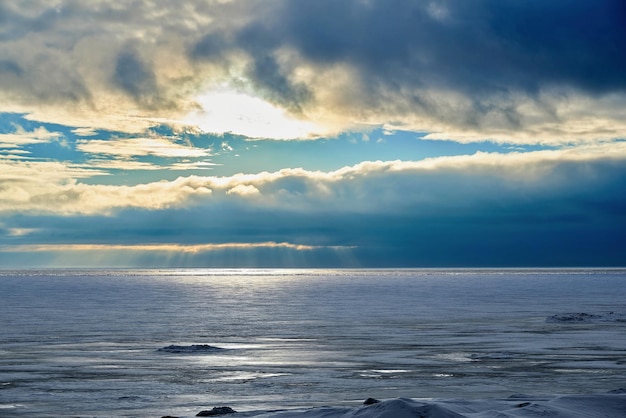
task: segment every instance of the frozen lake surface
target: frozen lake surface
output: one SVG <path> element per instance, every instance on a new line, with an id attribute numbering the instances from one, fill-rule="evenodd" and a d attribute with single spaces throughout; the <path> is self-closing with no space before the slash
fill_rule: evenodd
<path id="1" fill-rule="evenodd" d="M 467 399 L 479 404 L 479 399 L 513 399 L 514 407 L 551 395 L 570 395 L 577 399 L 622 388 L 626 385 L 626 270 L 190 270 L 44 270 L 0 271 L 0 416 L 58 417 L 63 416 L 194 416 L 197 412 L 224 404 L 243 412 L 333 406 L 341 415 L 370 396 L 379 399 L 412 398 L 424 402 L 436 399 Z M 412 404 L 410 400 L 394 400 L 375 408 Z"/>

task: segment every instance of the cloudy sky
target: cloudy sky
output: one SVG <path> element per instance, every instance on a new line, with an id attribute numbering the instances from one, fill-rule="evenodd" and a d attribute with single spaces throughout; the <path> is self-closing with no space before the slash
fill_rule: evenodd
<path id="1" fill-rule="evenodd" d="M 626 3 L 622 0 L 420 0 L 132 0 L 0 0 L 0 266 L 277 267 L 623 266 L 626 262 Z"/>

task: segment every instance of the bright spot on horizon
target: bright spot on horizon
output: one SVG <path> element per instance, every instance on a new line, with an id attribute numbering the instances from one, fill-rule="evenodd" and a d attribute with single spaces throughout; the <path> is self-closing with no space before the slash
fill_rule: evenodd
<path id="1" fill-rule="evenodd" d="M 230 90 L 215 90 L 199 96 L 196 100 L 202 109 L 189 115 L 185 122 L 195 125 L 204 132 L 217 134 L 226 133 L 241 135 L 251 138 L 283 139 L 308 138 L 314 136 L 315 128 L 313 123 L 289 116 L 285 111 L 260 98 Z"/>

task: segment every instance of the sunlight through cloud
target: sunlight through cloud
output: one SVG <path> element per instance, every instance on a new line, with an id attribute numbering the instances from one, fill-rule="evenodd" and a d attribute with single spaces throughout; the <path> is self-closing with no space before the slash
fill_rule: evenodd
<path id="1" fill-rule="evenodd" d="M 189 115 L 184 122 L 199 127 L 203 132 L 220 134 L 230 133 L 253 138 L 282 139 L 303 139 L 315 136 L 315 127 L 312 123 L 294 118 L 281 109 L 259 98 L 229 90 L 216 90 L 197 97 L 197 101 L 202 110 L 196 111 Z"/>

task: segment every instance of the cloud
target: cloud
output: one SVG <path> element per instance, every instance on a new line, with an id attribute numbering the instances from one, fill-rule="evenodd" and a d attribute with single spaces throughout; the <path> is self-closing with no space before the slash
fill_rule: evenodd
<path id="1" fill-rule="evenodd" d="M 203 170 L 210 170 L 219 165 L 208 161 L 191 161 L 167 162 L 159 164 L 145 161 L 140 161 L 120 155 L 120 157 L 112 159 L 98 158 L 89 159 L 85 165 L 92 169 L 107 170 L 106 175 L 112 175 L 109 170 L 119 170 L 131 172 L 134 171 L 176 171 Z M 103 175 L 103 173 L 97 175 Z"/>
<path id="2" fill-rule="evenodd" d="M 209 92 L 197 98 L 202 110 L 193 112 L 184 120 L 185 124 L 195 125 L 205 132 L 222 134 L 226 132 L 251 138 L 294 139 L 292 138 L 308 138 L 316 135 L 315 126 L 309 122 L 292 117 L 283 110 L 262 99 L 226 89 L 222 89 Z"/>
<path id="3" fill-rule="evenodd" d="M 0 155 L 0 159 L 11 160 L 25 160 L 32 159 L 32 157 L 28 156 L 30 153 L 30 151 L 15 149 L 4 149 Z"/>
<path id="4" fill-rule="evenodd" d="M 544 198 L 548 194 L 565 197 L 577 190 L 584 194 L 592 194 L 595 188 L 619 184 L 622 178 L 620 168 L 626 159 L 626 141 L 605 144 L 571 147 L 566 149 L 504 154 L 479 152 L 473 155 L 434 158 L 417 161 L 370 161 L 328 172 L 290 168 L 272 172 L 226 176 L 190 176 L 141 184 L 120 186 L 81 183 L 76 180 L 105 174 L 97 168 L 46 162 L 23 163 L 0 161 L 0 211 L 7 213 L 25 212 L 43 214 L 110 214 L 128 208 L 163 210 L 170 208 L 242 206 L 252 210 L 285 210 L 299 213 L 326 212 L 365 213 L 399 213 L 413 208 L 436 211 L 444 207 L 475 207 L 499 199 L 519 202 L 525 195 Z"/>
<path id="5" fill-rule="evenodd" d="M 116 63 L 113 76 L 113 82 L 137 101 L 150 101 L 151 96 L 155 95 L 158 91 L 155 76 L 151 68 L 143 62 L 136 51 L 132 49 L 128 49 L 120 52 L 116 59 Z"/>
<path id="6" fill-rule="evenodd" d="M 330 0 L 304 5 L 291 1 L 282 2 L 284 9 L 271 17 L 284 20 L 283 25 L 275 29 L 276 20 L 254 22 L 246 28 L 248 38 L 260 39 L 252 46 L 270 49 L 285 44 L 292 45 L 302 54 L 317 62 L 350 62 L 358 66 L 367 77 L 379 81 L 385 68 L 401 79 L 393 81 L 401 86 L 417 86 L 421 83 L 482 95 L 505 89 L 533 93 L 549 85 L 566 85 L 593 93 L 611 92 L 626 87 L 621 74 L 626 63 L 619 52 L 621 41 L 626 40 L 626 32 L 620 22 L 626 13 L 623 3 L 615 0 L 603 0 L 592 4 L 571 0 L 548 5 L 536 0 L 510 4 L 492 0 L 483 0 L 469 4 L 462 1 L 413 2 L 404 0 L 359 2 L 351 1 L 337 5 Z"/>
<path id="7" fill-rule="evenodd" d="M 563 260 L 577 261 L 571 254 L 594 254 L 589 260 L 617 261 L 624 237 L 626 136 L 626 59 L 624 55 L 626 8 L 621 0 L 543 2 L 535 0 L 521 2 L 442 0 L 361 0 L 300 2 L 296 0 L 114 1 L 33 0 L 0 4 L 0 116 L 6 125 L 0 136 L 0 244 L 60 253 L 107 252 L 110 260 L 125 252 L 153 254 L 153 262 L 171 245 L 171 252 L 193 256 L 203 252 L 236 255 L 251 251 L 266 255 L 274 250 L 303 255 L 348 248 L 360 261 L 396 264 L 444 259 L 448 252 L 459 252 L 458 261 L 471 264 L 507 251 L 511 260 Z M 523 145 L 518 153 L 485 152 L 412 161 L 361 161 L 372 158 L 392 159 L 410 146 L 412 156 L 434 144 L 420 139 L 458 142 L 437 145 L 437 152 L 484 149 L 505 150 L 500 144 Z M 269 144 L 250 141 L 262 139 L 325 139 L 319 144 Z M 303 155 L 310 151 L 342 150 L 352 137 L 351 155 Z M 401 130 L 414 132 L 416 146 L 393 133 Z M 257 248 L 201 246 L 260 244 Z M 304 252 L 288 245 L 307 245 L 315 248 Z M 201 264 L 216 259 L 195 258 Z"/>
<path id="8" fill-rule="evenodd" d="M 6 161 L 1 163 L 0 168 L 0 183 L 4 186 L 18 185 L 22 184 L 39 185 L 43 187 L 48 183 L 51 185 L 60 184 L 68 184 L 73 183 L 78 179 L 82 179 L 105 174 L 104 172 L 74 164 L 68 164 L 60 162 L 44 161 L 32 161 L 18 162 Z"/>
<path id="9" fill-rule="evenodd" d="M 205 157 L 210 155 L 208 150 L 185 145 L 178 144 L 169 138 L 159 137 L 146 138 L 138 137 L 131 138 L 116 138 L 104 140 L 78 140 L 75 148 L 82 152 L 101 155 L 110 155 L 122 157 L 143 156 L 151 155 L 152 156 L 176 158 L 195 157 Z"/>
<path id="10" fill-rule="evenodd" d="M 252 185 L 248 185 L 238 184 L 232 188 L 228 190 L 227 190 L 226 194 L 231 195 L 231 194 L 243 196 L 251 196 L 260 195 L 260 191 L 254 186 Z"/>
<path id="11" fill-rule="evenodd" d="M 591 4 L 569 1 L 547 7 L 538 1 L 510 4 L 487 0 L 469 4 L 459 1 L 419 3 L 400 1 L 342 2 L 321 1 L 305 5 L 291 1 L 283 1 L 262 19 L 254 20 L 220 44 L 220 50 L 237 47 L 249 52 L 256 68 L 271 60 L 274 69 L 270 76 L 253 70 L 247 75 L 259 88 L 269 88 L 286 103 L 294 99 L 308 116 L 316 120 L 331 118 L 326 109 L 340 112 L 342 119 L 334 121 L 344 128 L 352 121 L 379 124 L 394 121 L 407 128 L 440 133 L 450 138 L 466 132 L 513 142 L 518 138 L 514 132 L 528 130 L 525 141 L 544 142 L 604 138 L 604 133 L 590 129 L 586 132 L 570 132 L 566 127 L 577 118 L 569 112 L 569 103 L 580 100 L 592 103 L 614 93 L 620 103 L 624 101 L 623 73 L 626 65 L 618 48 L 626 39 L 621 20 L 625 16 L 624 5 L 616 1 L 602 1 Z M 614 121 L 617 138 L 624 135 L 622 119 L 609 108 L 586 106 L 589 120 L 598 124 Z M 276 74 L 293 85 L 307 86 L 311 94 L 301 98 L 273 78 Z"/>
<path id="12" fill-rule="evenodd" d="M 22 162 L 0 161 L 0 212 L 27 212 L 31 214 L 52 213 L 62 215 L 77 214 L 110 213 L 113 209 L 138 207 L 148 209 L 157 209 L 175 206 L 190 199 L 193 195 L 202 196 L 210 195 L 212 191 L 193 179 L 177 180 L 172 182 L 162 181 L 132 186 L 115 186 L 79 183 L 77 179 L 104 175 L 108 173 L 93 167 L 84 167 L 80 165 L 51 162 Z"/>
<path id="13" fill-rule="evenodd" d="M 185 60 L 177 50 L 182 50 L 179 40 L 181 35 L 174 26 L 161 29 L 158 10 L 169 10 L 170 19 L 182 18 L 189 10 L 173 5 L 137 2 L 131 8 L 105 1 L 92 2 L 83 4 L 64 0 L 54 3 L 34 1 L 26 8 L 19 5 L 3 6 L 2 14 L 5 19 L 0 32 L 0 48 L 5 64 L 0 67 L 1 110 L 25 112 L 37 120 L 87 128 L 117 129 L 128 132 L 139 132 L 154 124 L 150 119 L 156 117 L 171 116 L 176 105 L 186 106 L 186 101 L 178 92 L 185 90 L 183 79 L 188 79 L 187 70 L 176 64 Z M 171 91 L 173 97 L 182 97 L 176 104 L 160 91 Z M 156 41 L 167 47 L 162 49 L 153 46 Z M 160 66 L 169 57 L 175 60 L 166 65 Z M 159 113 L 160 108 L 172 110 L 166 114 Z"/>
<path id="14" fill-rule="evenodd" d="M 24 145 L 46 143 L 54 141 L 58 141 L 62 139 L 63 135 L 57 132 L 50 132 L 43 126 L 35 129 L 29 132 L 20 126 L 16 126 L 15 132 L 0 134 L 0 148 L 11 148 L 20 147 Z"/>
<path id="15" fill-rule="evenodd" d="M 51 244 L 21 245 L 6 247 L 0 246 L 0 252 L 77 252 L 129 251 L 152 252 L 167 252 L 190 253 L 194 254 L 198 253 L 234 249 L 239 249 L 243 250 L 265 248 L 282 248 L 299 251 L 310 251 L 324 247 L 280 242 L 236 243 L 200 244 L 134 244 L 130 245 L 114 244 Z M 17 231 L 21 233 L 13 235 L 23 235 L 30 231 Z"/>
<path id="16" fill-rule="evenodd" d="M 108 1 L 80 2 L 62 1 L 2 4 L 0 34 L 0 110 L 23 112 L 31 119 L 77 127 L 139 133 L 165 119 L 174 124 L 198 117 L 191 122 L 200 125 L 207 112 L 201 98 L 226 86 L 233 91 L 255 97 L 283 111 L 286 117 L 310 124 L 310 129 L 277 134 L 270 130 L 243 133 L 252 137 L 303 138 L 386 124 L 432 134 L 436 138 L 469 141 L 487 138 L 510 143 L 577 143 L 625 137 L 626 65 L 621 46 L 626 43 L 626 8 L 621 0 L 578 1 L 566 0 L 547 5 L 539 0 L 512 3 L 493 0 L 464 1 L 352 0 L 337 2 L 325 0 L 304 4 L 294 0 L 203 2 L 139 1 L 121 4 Z M 219 131 L 231 132 L 234 128 L 221 126 Z"/>
<path id="17" fill-rule="evenodd" d="M 72 133 L 73 133 L 78 136 L 84 137 L 93 136 L 97 135 L 97 131 L 95 129 L 91 128 L 74 128 L 76 129 L 72 129 Z"/>
<path id="18" fill-rule="evenodd" d="M 141 161 L 137 161 L 132 159 L 120 158 L 113 159 L 95 158 L 87 161 L 88 166 L 93 169 L 103 170 L 107 175 L 110 175 L 110 170 L 137 171 L 137 170 L 150 171 L 163 170 L 168 168 L 157 164 Z M 171 165 L 167 166 L 171 168 Z"/>
<path id="19" fill-rule="evenodd" d="M 9 263 L 58 260 L 61 265 L 82 265 L 89 261 L 99 265 L 178 265 L 183 266 L 232 265 L 346 266 L 615 265 L 622 263 L 621 244 L 625 238 L 626 141 L 619 141 L 529 152 L 487 153 L 432 158 L 418 161 L 367 161 L 330 171 L 315 171 L 298 168 L 225 176 L 195 176 L 131 185 L 94 185 L 91 176 L 103 175 L 97 167 L 35 161 L 18 163 L 0 160 L 0 208 L 3 220 L 0 230 L 1 261 Z M 290 246 L 305 246 L 306 252 Z"/>

